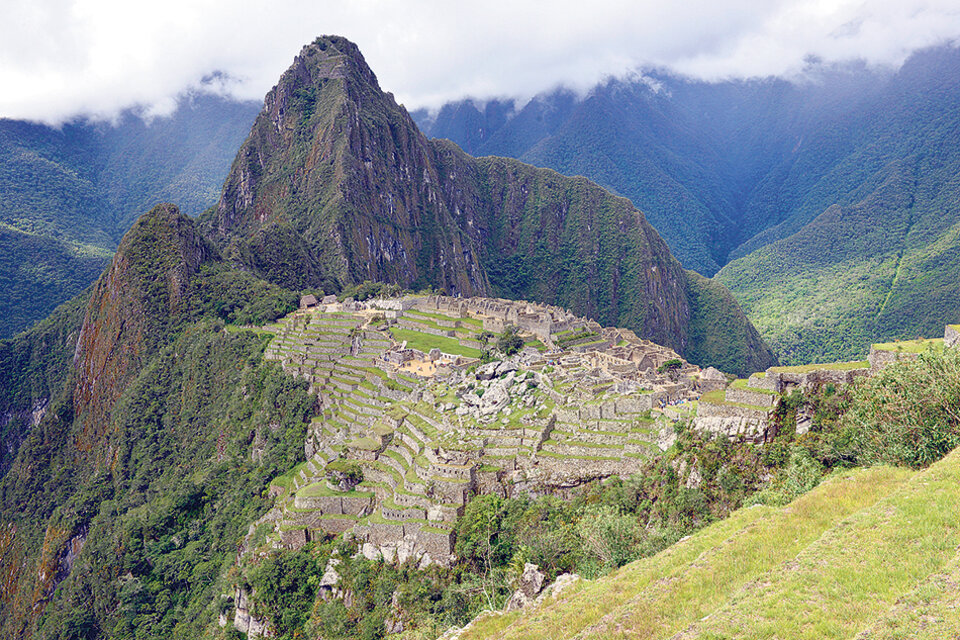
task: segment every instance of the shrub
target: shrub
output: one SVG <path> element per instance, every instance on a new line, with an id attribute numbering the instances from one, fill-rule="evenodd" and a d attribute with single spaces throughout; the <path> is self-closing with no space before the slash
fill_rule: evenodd
<path id="1" fill-rule="evenodd" d="M 524 344 L 523 340 L 519 335 L 516 328 L 512 326 L 508 326 L 497 340 L 497 349 L 506 356 L 512 355 L 518 352 L 522 349 Z"/>
<path id="2" fill-rule="evenodd" d="M 639 538 L 639 529 L 636 516 L 623 514 L 610 506 L 599 506 L 584 515 L 576 525 L 581 540 L 584 556 L 593 560 L 601 571 L 611 570 L 619 567 L 634 559 L 637 555 L 636 544 Z"/>
<path id="3" fill-rule="evenodd" d="M 924 353 L 916 360 L 899 362 L 880 370 L 875 376 L 863 380 L 854 388 L 849 409 L 840 419 L 840 430 L 835 443 L 836 447 L 851 449 L 856 462 L 866 465 L 880 463 L 921 467 L 936 461 L 960 444 L 960 350 L 948 349 L 941 353 Z"/>

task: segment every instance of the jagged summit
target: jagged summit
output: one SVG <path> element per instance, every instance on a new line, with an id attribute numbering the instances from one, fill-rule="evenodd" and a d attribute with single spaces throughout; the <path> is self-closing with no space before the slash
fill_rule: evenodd
<path id="1" fill-rule="evenodd" d="M 323 37 L 305 47 L 266 98 L 264 108 L 236 159 L 217 208 L 214 236 L 221 242 L 232 242 L 244 262 L 271 279 L 285 284 L 333 288 L 365 279 L 437 285 L 459 293 L 482 293 L 490 289 L 471 242 L 463 236 L 437 186 L 440 182 L 428 144 L 405 110 L 383 91 L 354 43 L 338 37 Z"/>

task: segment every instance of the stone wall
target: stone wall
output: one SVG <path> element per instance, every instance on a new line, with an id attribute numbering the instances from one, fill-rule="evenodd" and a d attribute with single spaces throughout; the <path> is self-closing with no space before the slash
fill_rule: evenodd
<path id="1" fill-rule="evenodd" d="M 948 325 L 945 327 L 944 338 L 944 345 L 949 348 L 960 345 L 960 329 L 959 331 L 960 325 Z"/>
<path id="2" fill-rule="evenodd" d="M 766 419 L 758 419 L 741 416 L 698 416 L 694 421 L 694 427 L 700 431 L 726 435 L 734 438 L 760 441 L 764 440 L 770 425 Z"/>
<path id="3" fill-rule="evenodd" d="M 872 347 L 868 359 L 870 366 L 870 374 L 874 374 L 884 367 L 902 360 L 913 360 L 919 358 L 919 353 L 894 351 L 890 350 L 880 350 Z"/>
<path id="4" fill-rule="evenodd" d="M 725 397 L 727 401 L 732 402 L 764 407 L 768 407 L 772 408 L 776 403 L 778 396 L 760 391 L 752 391 L 749 389 L 739 389 L 730 387 L 726 389 Z"/>
<path id="5" fill-rule="evenodd" d="M 768 411 L 760 409 L 753 409 L 745 407 L 734 406 L 723 404 L 714 404 L 701 401 L 698 405 L 697 412 L 697 418 L 742 418 L 750 420 L 761 421 L 767 422 L 768 418 Z"/>

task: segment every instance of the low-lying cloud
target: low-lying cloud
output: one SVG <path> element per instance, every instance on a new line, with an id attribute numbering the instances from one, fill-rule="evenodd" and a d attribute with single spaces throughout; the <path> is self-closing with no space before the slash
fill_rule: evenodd
<path id="1" fill-rule="evenodd" d="M 417 0 L 263 1 L 237 0 L 170 0 L 164 3 L 138 3 L 127 0 L 49 0 L 43 3 L 13 3 L 0 26 L 0 116 L 58 123 L 80 115 L 109 120 L 124 108 L 137 107 L 146 115 L 161 115 L 175 108 L 177 96 L 190 91 L 210 91 L 244 99 L 261 99 L 303 45 L 319 34 L 339 33 L 357 42 L 382 84 L 410 108 L 435 107 L 456 98 L 528 97 L 562 84 L 580 92 L 606 78 L 653 67 L 707 80 L 798 74 L 812 57 L 828 63 L 861 60 L 873 65 L 898 65 L 915 49 L 954 42 L 960 35 L 960 7 L 955 0 L 802 1 L 798 0 L 689 0 L 681 4 L 658 1 L 533 2 L 497 0 L 463 3 Z"/>

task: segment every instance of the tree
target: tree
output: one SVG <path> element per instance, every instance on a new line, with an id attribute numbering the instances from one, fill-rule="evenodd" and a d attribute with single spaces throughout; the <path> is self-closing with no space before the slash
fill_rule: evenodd
<path id="1" fill-rule="evenodd" d="M 523 340 L 518 333 L 516 327 L 511 326 L 507 326 L 497 341 L 497 349 L 506 356 L 512 355 L 520 351 L 524 344 Z"/>

